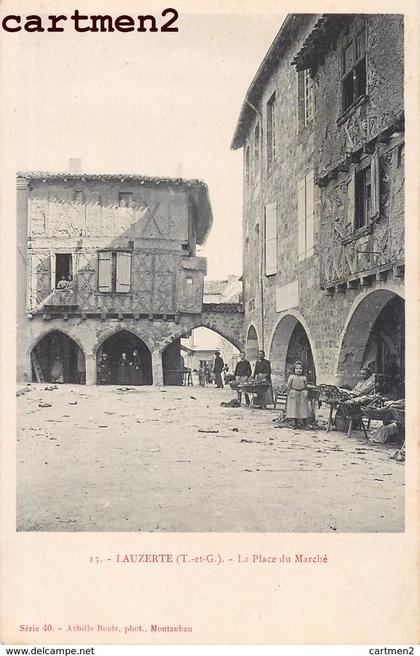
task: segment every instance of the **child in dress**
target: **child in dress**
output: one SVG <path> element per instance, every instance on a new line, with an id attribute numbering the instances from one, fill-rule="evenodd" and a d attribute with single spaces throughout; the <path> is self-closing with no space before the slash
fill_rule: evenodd
<path id="1" fill-rule="evenodd" d="M 303 367 L 301 362 L 297 361 L 294 366 L 294 373 L 290 375 L 287 384 L 287 392 L 286 417 L 294 420 L 295 427 L 298 427 L 301 421 L 306 426 L 306 420 L 311 417 L 311 410 L 308 398 L 307 381 L 306 376 L 303 375 Z"/>

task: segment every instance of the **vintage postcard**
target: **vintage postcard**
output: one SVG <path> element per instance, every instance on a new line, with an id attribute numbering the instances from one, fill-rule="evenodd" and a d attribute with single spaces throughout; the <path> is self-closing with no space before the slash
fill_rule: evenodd
<path id="1" fill-rule="evenodd" d="M 15 3 L 1 2 L 1 324 L 1 516 L 0 637 L 7 644 L 417 644 L 419 628 L 418 515 L 418 288 L 419 8 L 417 3 L 280 3 L 269 0 L 181 0 L 168 6 L 161 2 L 36 1 Z"/>

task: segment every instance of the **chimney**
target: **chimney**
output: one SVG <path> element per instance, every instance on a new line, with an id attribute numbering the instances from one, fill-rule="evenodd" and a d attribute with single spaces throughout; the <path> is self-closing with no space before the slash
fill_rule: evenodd
<path id="1" fill-rule="evenodd" d="M 182 162 L 178 162 L 177 164 L 175 177 L 178 178 L 182 178 L 183 176 L 183 164 Z"/>
<path id="2" fill-rule="evenodd" d="M 69 161 L 69 172 L 72 174 L 78 174 L 82 172 L 82 162 L 81 158 L 70 158 Z"/>

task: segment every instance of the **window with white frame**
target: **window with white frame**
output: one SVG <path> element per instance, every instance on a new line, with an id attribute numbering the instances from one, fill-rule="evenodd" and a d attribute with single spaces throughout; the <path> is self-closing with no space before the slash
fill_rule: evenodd
<path id="1" fill-rule="evenodd" d="M 98 254 L 98 291 L 104 293 L 109 293 L 113 292 L 122 293 L 126 293 L 131 291 L 131 252 L 121 251 L 100 251 Z"/>
<path id="2" fill-rule="evenodd" d="M 305 128 L 312 127 L 314 116 L 314 83 L 309 69 L 298 71 L 298 101 L 297 105 L 298 115 L 298 130 L 302 130 Z"/>
<path id="3" fill-rule="evenodd" d="M 298 186 L 298 258 L 300 261 L 313 255 L 314 249 L 314 174 L 311 170 L 306 176 L 299 181 Z"/>
<path id="4" fill-rule="evenodd" d="M 277 274 L 277 210 L 276 203 L 272 203 L 265 206 L 265 275 L 267 276 Z"/>

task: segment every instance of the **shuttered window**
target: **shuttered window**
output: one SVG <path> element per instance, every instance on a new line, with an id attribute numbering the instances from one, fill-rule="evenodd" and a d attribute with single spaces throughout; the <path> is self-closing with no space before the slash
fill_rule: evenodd
<path id="1" fill-rule="evenodd" d="M 265 275 L 272 275 L 277 273 L 277 219 L 276 202 L 265 206 Z"/>
<path id="2" fill-rule="evenodd" d="M 131 253 L 123 252 L 116 252 L 116 292 L 129 292 L 131 285 Z"/>
<path id="3" fill-rule="evenodd" d="M 298 258 L 300 261 L 313 255 L 314 249 L 314 175 L 312 171 L 298 182 Z"/>
<path id="4" fill-rule="evenodd" d="M 358 34 L 353 35 L 353 40 L 342 50 L 342 78 L 341 82 L 342 90 L 342 111 L 345 112 L 361 97 L 366 94 L 367 90 L 366 48 L 366 30 L 364 27 Z"/>
<path id="5" fill-rule="evenodd" d="M 116 292 L 119 293 L 126 293 L 131 291 L 131 253 L 119 251 L 115 252 L 109 251 L 101 251 L 98 255 L 98 291 L 104 293 Z"/>
<path id="6" fill-rule="evenodd" d="M 350 170 L 349 179 L 347 190 L 347 223 L 354 231 L 367 225 L 378 217 L 380 208 L 380 183 L 379 154 L 376 149 L 369 164 L 361 163 L 359 166 L 353 165 Z"/>
<path id="7" fill-rule="evenodd" d="M 103 292 L 111 292 L 112 288 L 112 252 L 100 252 L 98 258 L 98 291 Z"/>

